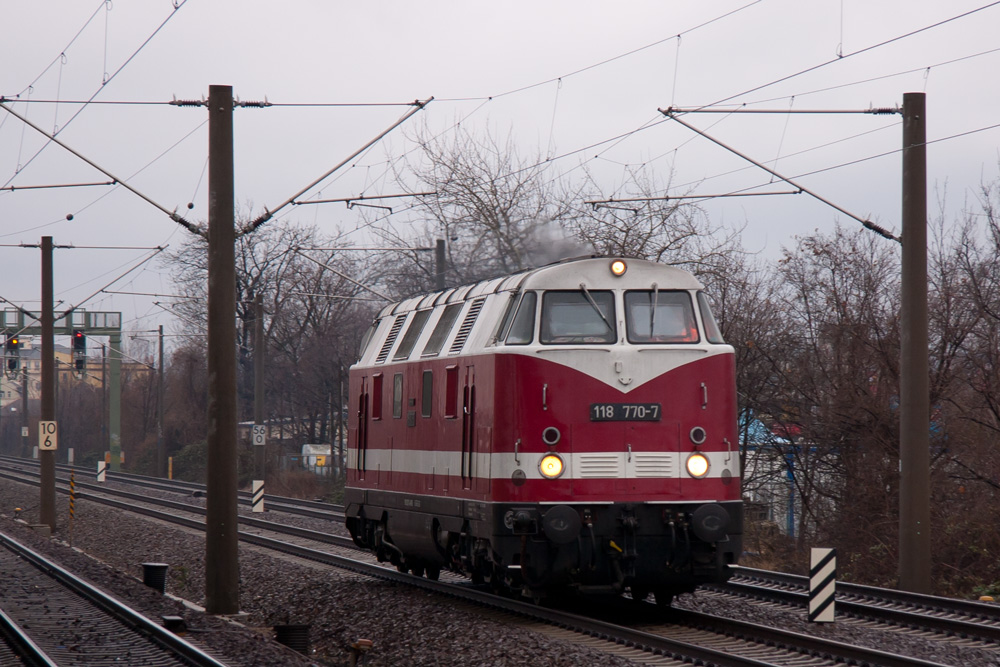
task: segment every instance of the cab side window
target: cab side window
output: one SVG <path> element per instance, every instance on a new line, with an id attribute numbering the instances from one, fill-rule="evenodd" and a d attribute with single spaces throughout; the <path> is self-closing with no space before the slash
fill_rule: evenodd
<path id="1" fill-rule="evenodd" d="M 530 344 L 533 339 L 537 296 L 535 292 L 526 292 L 522 297 L 516 311 L 508 334 L 505 341 L 509 345 L 519 345 Z"/>

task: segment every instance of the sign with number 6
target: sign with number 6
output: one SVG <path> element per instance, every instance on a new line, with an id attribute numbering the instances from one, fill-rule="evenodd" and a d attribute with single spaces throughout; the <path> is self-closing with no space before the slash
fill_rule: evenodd
<path id="1" fill-rule="evenodd" d="M 56 421 L 39 421 L 39 451 L 53 451 L 57 449 L 58 431 Z"/>

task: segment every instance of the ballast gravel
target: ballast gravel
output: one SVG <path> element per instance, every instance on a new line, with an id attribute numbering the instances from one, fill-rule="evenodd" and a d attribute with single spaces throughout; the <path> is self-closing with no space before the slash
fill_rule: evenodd
<path id="1" fill-rule="evenodd" d="M 353 644 L 363 639 L 371 640 L 371 650 L 356 656 L 358 665 L 382 666 L 523 665 L 561 667 L 599 665 L 622 667 L 641 663 L 551 637 L 491 618 L 486 612 L 428 593 L 240 545 L 240 616 L 232 619 L 209 616 L 191 606 L 204 606 L 204 537 L 196 532 L 79 499 L 71 527 L 64 495 L 58 497 L 58 530 L 54 539 L 42 538 L 25 524 L 37 519 L 38 489 L 0 478 L 0 530 L 86 578 L 153 619 L 166 615 L 181 615 L 189 626 L 188 638 L 227 665 L 254 667 L 266 665 L 351 665 Z M 775 605 L 739 601 L 706 593 L 678 596 L 673 606 L 769 625 L 947 665 L 1000 665 L 1000 648 L 897 632 L 847 619 L 822 626 L 805 622 L 803 613 Z M 309 653 L 304 656 L 274 641 L 276 625 L 309 625 Z M 143 562 L 169 563 L 166 597 L 141 584 Z M 345 535 L 342 523 L 280 515 L 283 522 Z M 25 508 L 19 521 L 14 519 L 14 507 Z"/>
<path id="2" fill-rule="evenodd" d="M 32 523 L 37 520 L 38 489 L 0 478 L 0 531 L 90 580 L 154 620 L 164 615 L 183 616 L 189 631 L 186 637 L 227 665 L 253 667 L 276 665 L 349 665 L 352 657 L 351 645 L 364 638 L 373 646 L 357 663 L 369 666 L 529 665 L 543 667 L 587 665 L 629 666 L 637 663 L 492 620 L 466 608 L 456 609 L 451 601 L 430 594 L 282 556 L 271 556 L 249 546 L 239 546 L 241 616 L 232 620 L 211 616 L 184 605 L 172 596 L 204 606 L 205 542 L 197 533 L 80 499 L 76 501 L 73 525 L 69 527 L 66 497 L 59 496 L 56 539 L 43 538 L 14 516 L 14 507 L 25 508 L 20 517 Z M 309 625 L 309 656 L 303 656 L 273 641 L 275 625 Z M 142 562 L 168 563 L 167 596 L 163 596 L 142 584 Z"/>

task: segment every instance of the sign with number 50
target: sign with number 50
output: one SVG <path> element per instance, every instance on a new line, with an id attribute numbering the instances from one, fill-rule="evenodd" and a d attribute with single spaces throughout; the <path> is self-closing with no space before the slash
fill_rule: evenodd
<path id="1" fill-rule="evenodd" d="M 39 421 L 39 450 L 44 451 L 53 451 L 57 449 L 57 442 L 58 438 L 57 431 L 57 421 Z"/>

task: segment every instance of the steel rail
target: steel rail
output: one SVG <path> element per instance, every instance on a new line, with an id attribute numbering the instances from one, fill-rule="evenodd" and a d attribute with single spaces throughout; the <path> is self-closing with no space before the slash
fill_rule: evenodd
<path id="1" fill-rule="evenodd" d="M 128 627 L 145 636 L 165 650 L 196 667 L 225 667 L 225 665 L 195 646 L 105 592 L 73 574 L 61 566 L 32 550 L 6 534 L 0 533 L 0 544 L 36 567 L 43 573 L 54 579 L 62 586 L 72 591 Z"/>
<path id="2" fill-rule="evenodd" d="M 58 667 L 57 663 L 48 656 L 32 639 L 10 616 L 0 609 L 0 637 L 7 641 L 11 648 L 15 652 L 20 664 L 30 667 Z"/>
<path id="3" fill-rule="evenodd" d="M 1000 641 L 1000 627 L 952 618 L 930 615 L 924 610 L 912 611 L 866 603 L 854 602 L 838 598 L 835 603 L 837 612 L 854 617 L 882 622 L 905 627 L 926 629 L 948 635 L 964 638 L 974 638 L 996 643 Z M 809 598 L 808 593 L 761 586 L 762 585 L 730 581 L 724 584 L 709 584 L 702 587 L 707 590 L 712 590 L 744 597 L 768 600 L 800 607 L 807 607 Z"/>
<path id="4" fill-rule="evenodd" d="M 677 622 L 743 638 L 748 641 L 760 641 L 820 655 L 837 655 L 856 662 L 883 665 L 887 667 L 924 666 L 936 664 L 766 627 L 693 612 L 684 612 L 694 623 L 681 619 Z M 362 574 L 437 590 L 441 587 L 455 584 L 432 582 L 357 561 L 267 537 L 241 531 L 238 538 L 242 541 Z M 974 631 L 986 626 L 925 617 L 910 613 L 853 603 L 852 608 L 857 615 L 914 627 L 927 627 L 933 623 L 935 630 L 961 636 L 983 636 Z M 237 518 L 243 525 L 352 549 L 357 548 L 352 539 L 257 519 L 241 515 Z M 88 494 L 78 494 L 79 498 L 86 499 L 201 531 L 205 528 L 202 522 L 117 500 Z M 85 483 L 79 484 L 102 493 L 191 513 L 204 515 L 205 508 L 165 499 L 155 498 Z M 805 604 L 808 596 L 797 592 L 744 587 L 744 595 L 765 596 L 787 603 Z M 774 575 L 768 581 L 788 585 L 800 585 L 804 577 L 736 567 L 737 577 Z M 738 583 L 703 587 L 710 590 L 741 589 Z M 861 587 L 877 592 L 883 589 Z M 0 472 L 0 477 L 14 478 Z"/>
<path id="5" fill-rule="evenodd" d="M 165 499 L 152 497 L 116 489 L 110 489 L 94 484 L 76 481 L 76 500 L 84 499 L 113 505 L 120 508 L 143 513 L 143 508 L 124 502 L 113 501 L 112 499 L 84 493 L 80 490 L 88 489 L 95 493 L 106 494 L 180 511 L 205 516 L 207 512 L 206 507 Z M 262 530 L 266 530 L 341 547 L 357 549 L 351 538 L 242 515 L 238 515 L 237 519 L 240 524 Z M 0 477 L 37 486 L 37 481 L 23 479 L 4 471 L 0 471 Z M 158 513 L 151 516 L 165 520 L 173 515 Z M 188 527 L 205 528 L 201 522 L 192 522 Z M 56 488 L 59 493 L 68 494 L 68 488 Z"/>
<path id="6" fill-rule="evenodd" d="M 523 616 L 601 639 L 631 646 L 644 651 L 706 665 L 768 665 L 772 664 L 679 641 L 595 619 L 505 598 L 457 584 L 430 580 L 394 571 L 384 567 L 241 531 L 238 536 L 241 541 L 361 574 L 415 587 Z M 942 667 L 940 664 L 763 626 L 704 614 L 673 612 L 678 614 L 678 621 L 717 634 L 728 634 L 750 642 L 772 645 L 811 655 L 833 656 L 859 664 L 876 664 L 885 667 Z M 135 507 L 122 502 L 121 508 L 135 512 Z"/>
<path id="7" fill-rule="evenodd" d="M 322 519 L 331 517 L 329 515 L 342 515 L 344 510 L 343 506 L 323 501 L 300 499 L 270 494 L 264 494 L 265 506 L 283 512 Z M 205 492 L 205 484 L 180 480 L 168 480 L 163 478 L 130 473 L 114 472 L 106 471 L 108 480 L 171 492 L 180 493 L 184 490 Z M 78 476 L 95 477 L 95 469 L 76 465 L 57 464 L 56 471 L 74 471 Z M 38 467 L 38 462 L 34 460 L 0 456 L 0 461 L 31 467 Z M 238 491 L 238 496 L 244 505 L 251 505 L 251 491 Z"/>
<path id="8" fill-rule="evenodd" d="M 239 539 L 244 542 L 364 575 L 412 586 L 527 617 L 601 639 L 631 646 L 648 652 L 711 665 L 759 665 L 770 664 L 636 630 L 599 620 L 505 598 L 452 583 L 433 581 L 394 571 L 382 566 L 362 562 L 268 537 L 240 531 Z M 833 656 L 859 664 L 876 664 L 888 667 L 941 667 L 934 663 L 739 621 L 690 612 L 671 612 L 677 615 L 676 622 L 716 634 L 728 634 L 748 642 L 762 643 L 809 655 Z M 204 522 L 109 498 L 84 495 L 85 499 L 197 530 L 204 531 Z M 197 513 L 201 508 L 160 499 L 140 497 L 130 493 L 114 491 L 155 504 Z M 267 529 L 277 531 L 288 527 L 262 522 L 268 524 Z M 312 539 L 321 533 L 306 531 L 302 536 Z"/>
<path id="9" fill-rule="evenodd" d="M 837 593 L 881 603 L 892 603 L 940 612 L 959 614 L 974 618 L 1000 623 L 1000 606 L 970 600 L 966 600 L 914 593 L 888 588 L 881 588 L 837 580 L 836 585 Z M 808 590 L 808 577 L 759 569 L 738 566 L 734 569 L 736 578 L 743 578 L 763 583 L 777 583 L 798 588 L 804 590 Z"/>
<path id="10" fill-rule="evenodd" d="M 728 635 L 748 641 L 761 642 L 797 651 L 803 651 L 812 655 L 832 657 L 847 664 L 876 665 L 883 667 L 940 667 L 940 664 L 920 659 L 902 656 L 878 650 L 791 632 L 701 612 L 672 610 L 677 616 L 675 620 L 677 623 Z"/>

